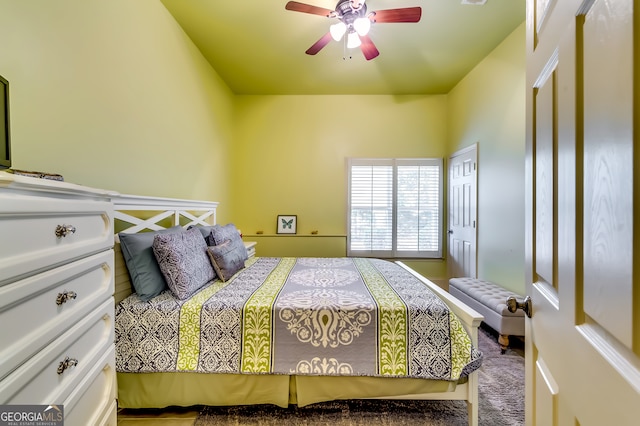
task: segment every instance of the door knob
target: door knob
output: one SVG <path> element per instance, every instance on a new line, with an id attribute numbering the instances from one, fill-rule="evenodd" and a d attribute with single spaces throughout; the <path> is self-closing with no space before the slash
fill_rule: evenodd
<path id="1" fill-rule="evenodd" d="M 453 234 L 453 230 L 451 229 L 449 230 L 448 231 L 449 234 Z"/>
<path id="2" fill-rule="evenodd" d="M 507 307 L 510 312 L 515 313 L 518 309 L 522 309 L 530 319 L 532 315 L 532 302 L 530 296 L 526 296 L 522 302 L 518 302 L 515 297 L 511 296 L 506 300 Z"/>

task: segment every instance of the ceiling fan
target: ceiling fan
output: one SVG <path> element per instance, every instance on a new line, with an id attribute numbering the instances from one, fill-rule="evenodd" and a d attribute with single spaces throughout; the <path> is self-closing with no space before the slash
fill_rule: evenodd
<path id="1" fill-rule="evenodd" d="M 419 22 L 421 18 L 421 7 L 413 7 L 382 10 L 367 12 L 367 7 L 364 0 L 339 0 L 334 10 L 324 8 L 289 0 L 284 9 L 293 11 L 323 16 L 330 18 L 337 18 L 338 22 L 330 26 L 330 31 L 323 36 L 304 52 L 310 55 L 315 55 L 332 40 L 340 41 L 346 33 L 346 48 L 353 48 L 360 47 L 366 59 L 371 60 L 379 55 L 379 51 L 368 35 L 369 30 L 372 23 L 404 23 Z"/>

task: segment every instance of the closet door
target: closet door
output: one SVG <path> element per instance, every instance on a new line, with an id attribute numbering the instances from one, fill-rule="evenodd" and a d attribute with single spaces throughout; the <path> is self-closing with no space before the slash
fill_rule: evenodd
<path id="1" fill-rule="evenodd" d="M 448 180 L 449 192 L 448 221 L 449 225 L 448 234 L 448 257 L 449 277 L 477 277 L 477 251 L 476 247 L 477 233 L 476 221 L 477 213 L 477 145 L 475 144 L 453 154 L 449 159 L 449 167 Z"/>

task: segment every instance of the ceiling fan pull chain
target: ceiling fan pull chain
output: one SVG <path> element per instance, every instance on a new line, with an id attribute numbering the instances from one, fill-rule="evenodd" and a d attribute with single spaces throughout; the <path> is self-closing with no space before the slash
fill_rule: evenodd
<path id="1" fill-rule="evenodd" d="M 343 60 L 352 59 L 352 57 L 350 54 L 348 58 L 347 57 L 347 53 L 349 50 L 347 47 L 347 37 L 343 37 Z"/>
<path id="2" fill-rule="evenodd" d="M 343 37 L 343 60 L 346 60 L 347 49 L 346 46 L 346 37 Z"/>

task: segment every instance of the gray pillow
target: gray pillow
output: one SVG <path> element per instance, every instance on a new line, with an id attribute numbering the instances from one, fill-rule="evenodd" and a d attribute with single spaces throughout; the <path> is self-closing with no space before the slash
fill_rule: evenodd
<path id="1" fill-rule="evenodd" d="M 207 255 L 207 246 L 198 229 L 190 229 L 185 232 L 169 234 L 159 234 L 154 237 L 152 248 L 159 266 L 170 290 L 181 300 L 186 299 L 207 283 L 215 278 L 215 272 Z"/>
<path id="2" fill-rule="evenodd" d="M 221 244 L 227 240 L 233 240 L 240 237 L 240 233 L 238 231 L 236 227 L 232 222 L 228 224 L 223 226 L 219 225 L 214 225 L 211 230 L 209 239 L 207 242 L 209 246 L 213 246 Z"/>
<path id="3" fill-rule="evenodd" d="M 180 226 L 174 226 L 174 227 L 157 231 L 130 234 L 124 233 L 119 233 L 119 237 L 123 256 L 130 276 L 133 289 L 142 301 L 147 301 L 161 293 L 167 286 L 163 276 L 156 261 L 152 248 L 154 237 L 158 234 L 184 232 L 184 229 Z"/>
<path id="4" fill-rule="evenodd" d="M 248 258 L 246 249 L 238 234 L 237 238 L 225 241 L 221 244 L 208 247 L 207 251 L 217 275 L 223 281 L 227 281 L 237 272 L 244 268 L 245 262 Z"/>
<path id="5" fill-rule="evenodd" d="M 199 230 L 204 238 L 208 246 L 209 245 L 215 245 L 210 236 L 212 229 L 216 226 L 220 226 L 218 225 L 213 225 L 211 226 L 191 226 L 187 229 L 191 229 L 195 228 Z"/>

